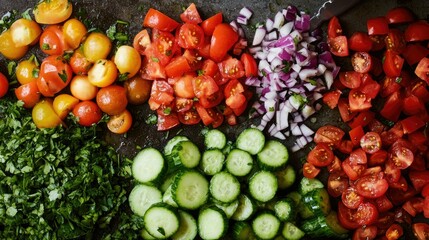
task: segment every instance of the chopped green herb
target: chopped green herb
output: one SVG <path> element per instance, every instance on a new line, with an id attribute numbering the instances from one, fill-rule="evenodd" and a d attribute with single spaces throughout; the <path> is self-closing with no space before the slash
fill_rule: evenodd
<path id="1" fill-rule="evenodd" d="M 68 79 L 67 73 L 66 73 L 64 69 L 61 73 L 58 73 L 59 76 L 64 83 L 66 83 Z"/>
<path id="2" fill-rule="evenodd" d="M 42 50 L 50 50 L 51 49 L 49 44 L 47 43 L 43 43 L 42 46 Z"/>
<path id="3" fill-rule="evenodd" d="M 171 114 L 171 110 L 173 110 L 169 107 L 168 107 L 164 109 L 163 112 L 163 113 L 167 115 Z"/>
<path id="4" fill-rule="evenodd" d="M 200 76 L 204 75 L 205 73 L 205 71 L 203 70 L 197 70 L 197 75 Z"/>
<path id="5" fill-rule="evenodd" d="M 145 123 L 149 125 L 153 125 L 157 124 L 157 116 L 154 114 L 149 114 L 145 121 Z"/>
<path id="6" fill-rule="evenodd" d="M 401 77 L 397 77 L 395 80 L 396 83 L 400 84 L 402 82 L 402 78 Z"/>
<path id="7" fill-rule="evenodd" d="M 157 62 L 158 64 L 159 60 L 159 59 L 155 57 L 153 57 L 150 59 L 154 62 Z"/>
<path id="8" fill-rule="evenodd" d="M 128 77 L 129 73 L 127 72 L 125 73 L 119 74 L 118 80 L 120 81 L 118 82 L 123 82 L 128 80 Z"/>
<path id="9" fill-rule="evenodd" d="M 38 68 L 34 68 L 32 71 L 32 77 L 34 78 L 38 78 L 39 74 L 39 70 L 40 71 Z"/>
<path id="10" fill-rule="evenodd" d="M 30 11 L 33 9 L 29 8 L 21 14 L 23 18 L 28 20 L 32 20 L 30 13 Z"/>

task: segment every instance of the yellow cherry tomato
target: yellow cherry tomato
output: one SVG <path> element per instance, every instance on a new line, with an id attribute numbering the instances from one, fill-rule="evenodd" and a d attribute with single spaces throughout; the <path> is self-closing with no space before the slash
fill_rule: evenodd
<path id="1" fill-rule="evenodd" d="M 16 47 L 14 41 L 13 43 L 12 36 L 10 30 L 7 30 L 0 35 L 0 53 L 6 58 L 10 60 L 16 60 L 21 58 L 26 54 L 28 50 L 28 46 L 26 45 L 27 46 Z"/>
<path id="2" fill-rule="evenodd" d="M 62 124 L 62 121 L 56 113 L 53 107 L 52 100 L 50 99 L 43 99 L 34 106 L 32 112 L 32 117 L 33 121 L 38 128 L 53 128 Z"/>
<path id="3" fill-rule="evenodd" d="M 98 60 L 107 58 L 110 52 L 112 47 L 112 43 L 110 39 L 104 34 L 99 32 L 91 32 L 85 40 L 83 44 L 83 51 L 86 58 L 91 62 L 95 62 Z"/>
<path id="4" fill-rule="evenodd" d="M 126 74 L 128 78 L 130 78 L 134 76 L 140 69 L 141 65 L 141 57 L 137 50 L 130 46 L 123 45 L 118 48 L 114 57 L 114 62 L 119 70 L 120 74 Z"/>
<path id="5" fill-rule="evenodd" d="M 82 101 L 94 99 L 95 98 L 98 91 L 98 87 L 89 82 L 88 77 L 89 76 L 83 75 L 75 75 L 71 81 L 70 86 L 70 90 L 72 95 Z"/>
<path id="6" fill-rule="evenodd" d="M 33 10 L 33 13 L 36 21 L 40 24 L 57 24 L 63 22 L 68 19 L 71 15 L 73 10 L 71 2 L 67 0 L 45 0 L 39 2 Z"/>
<path id="7" fill-rule="evenodd" d="M 53 105 L 54 110 L 57 115 L 63 120 L 64 120 L 67 116 L 79 102 L 79 99 L 76 98 L 68 94 L 60 94 L 54 98 Z"/>
<path id="8" fill-rule="evenodd" d="M 14 43 L 16 47 L 20 47 L 30 45 L 37 43 L 39 37 L 42 32 L 42 30 L 40 26 L 37 22 L 23 18 L 17 20 L 11 25 L 10 30 L 12 38 L 12 40 Z"/>
<path id="9" fill-rule="evenodd" d="M 123 134 L 125 133 L 131 128 L 132 124 L 132 117 L 131 113 L 127 110 L 125 109 L 124 111 L 119 114 L 111 116 L 110 117 L 109 121 L 107 122 L 107 126 L 110 131 L 117 134 Z"/>
<path id="10" fill-rule="evenodd" d="M 38 74 L 39 68 L 36 64 L 32 56 L 30 59 L 19 62 L 16 68 L 16 74 L 15 72 L 18 82 L 22 85 L 32 82 L 38 79 Z"/>
<path id="11" fill-rule="evenodd" d="M 78 48 L 83 38 L 87 33 L 87 29 L 86 27 L 80 20 L 76 19 L 69 19 L 64 23 L 63 28 L 63 33 L 65 40 L 69 46 L 73 49 L 74 49 Z"/>
<path id="12" fill-rule="evenodd" d="M 114 62 L 110 60 L 102 59 L 94 63 L 94 64 L 88 72 L 88 79 L 90 83 L 98 87 L 105 87 L 111 85 L 114 81 L 115 83 L 118 73 L 118 71 Z"/>

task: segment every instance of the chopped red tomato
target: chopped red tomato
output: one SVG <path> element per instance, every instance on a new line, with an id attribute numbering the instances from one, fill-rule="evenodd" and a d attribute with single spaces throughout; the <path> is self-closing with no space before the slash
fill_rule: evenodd
<path id="1" fill-rule="evenodd" d="M 429 58 L 425 57 L 420 60 L 415 70 L 415 74 L 421 79 L 427 83 L 429 86 Z"/>
<path id="2" fill-rule="evenodd" d="M 328 39 L 328 44 L 330 48 L 331 53 L 335 55 L 335 56 L 339 56 L 341 57 L 350 55 L 349 54 L 349 50 L 348 46 L 347 37 L 345 36 L 336 36 L 338 37 Z"/>
<path id="3" fill-rule="evenodd" d="M 334 38 L 343 35 L 342 28 L 338 18 L 339 17 L 333 16 L 330 20 L 328 24 L 328 38 Z"/>
<path id="4" fill-rule="evenodd" d="M 360 73 L 368 73 L 372 68 L 372 58 L 370 54 L 366 52 L 357 52 L 353 54 L 351 60 L 354 71 Z"/>
<path id="5" fill-rule="evenodd" d="M 405 31 L 405 40 L 408 42 L 429 40 L 429 23 L 425 21 L 417 21 L 410 24 Z"/>
<path id="6" fill-rule="evenodd" d="M 223 22 L 223 17 L 222 13 L 218 13 L 208 18 L 201 23 L 201 27 L 202 27 L 205 34 L 205 35 L 210 36 L 213 34 L 215 27 Z"/>
<path id="7" fill-rule="evenodd" d="M 225 60 L 224 60 L 218 64 L 219 68 L 219 70 L 223 78 L 233 79 L 237 79 L 242 77 L 246 75 L 245 74 L 243 63 L 239 60 L 235 58 L 229 58 Z"/>
<path id="8" fill-rule="evenodd" d="M 325 104 L 328 105 L 329 108 L 332 109 L 336 108 L 341 95 L 341 91 L 339 90 L 333 90 L 328 92 L 323 95 L 323 99 L 322 99 Z"/>
<path id="9" fill-rule="evenodd" d="M 193 3 L 191 3 L 186 10 L 182 13 L 180 15 L 181 20 L 186 23 L 198 24 L 202 22 L 202 20 L 197 9 L 196 5 Z"/>
<path id="10" fill-rule="evenodd" d="M 171 32 L 179 26 L 179 23 L 174 20 L 156 9 L 150 8 L 146 14 L 146 15 L 143 22 L 143 26 L 157 29 L 163 31 Z"/>
<path id="11" fill-rule="evenodd" d="M 228 24 L 226 23 L 222 23 L 217 25 L 214 29 L 213 34 L 211 39 L 210 52 L 210 57 L 215 61 L 220 62 L 225 57 L 227 53 L 234 45 L 237 41 L 239 37 L 238 33 Z"/>
<path id="12" fill-rule="evenodd" d="M 309 178 L 314 178 L 320 173 L 320 169 L 316 167 L 312 164 L 308 162 L 307 162 L 303 164 L 303 169 L 302 169 L 304 177 Z"/>
<path id="13" fill-rule="evenodd" d="M 369 52 L 372 48 L 373 42 L 366 32 L 356 32 L 352 34 L 352 36 L 348 39 L 348 43 L 349 49 L 358 52 Z"/>
<path id="14" fill-rule="evenodd" d="M 376 17 L 367 20 L 367 26 L 368 34 L 371 35 L 384 35 L 388 34 L 389 30 L 388 22 L 386 18 L 384 17 Z"/>
<path id="15" fill-rule="evenodd" d="M 413 13 L 407 8 L 403 7 L 398 7 L 390 9 L 387 13 L 386 16 L 389 24 L 394 24 L 405 23 L 414 21 L 415 17 Z"/>
<path id="16" fill-rule="evenodd" d="M 385 54 L 385 58 L 383 64 L 383 69 L 387 77 L 398 77 L 401 75 L 401 71 L 404 63 L 404 59 L 395 52 L 392 50 L 387 50 Z"/>
<path id="17" fill-rule="evenodd" d="M 179 29 L 177 38 L 178 44 L 181 47 L 185 49 L 196 49 L 201 47 L 204 43 L 204 33 L 201 27 L 195 24 L 188 23 L 184 23 Z"/>

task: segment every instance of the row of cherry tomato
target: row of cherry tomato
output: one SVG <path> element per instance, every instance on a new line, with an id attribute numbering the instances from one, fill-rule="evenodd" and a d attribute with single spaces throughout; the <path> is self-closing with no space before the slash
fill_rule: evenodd
<path id="1" fill-rule="evenodd" d="M 420 213 L 429 218 L 429 174 L 428 168 L 429 153 L 427 131 L 429 120 L 427 105 L 429 101 L 429 60 L 428 56 L 429 24 L 425 21 L 418 21 L 408 8 L 399 7 L 390 10 L 385 16 L 368 19 L 367 24 L 368 32 L 355 32 L 349 38 L 344 34 L 338 18 L 332 18 L 328 25 L 328 41 L 331 52 L 337 56 L 343 57 L 351 55 L 350 60 L 353 70 L 341 72 L 334 84 L 335 89 L 325 94 L 323 100 L 331 109 L 338 108 L 342 119 L 350 128 L 348 134 L 336 126 L 324 126 L 318 129 L 314 139 L 316 146 L 311 150 L 303 167 L 303 175 L 309 177 L 316 177 L 323 167 L 327 167 L 329 174 L 327 184 L 329 195 L 338 199 L 338 218 L 343 227 L 354 231 L 353 239 L 399 239 L 404 233 L 402 226 L 411 224 L 413 217 Z M 413 231 L 418 239 L 426 239 L 429 234 L 429 225 L 425 223 L 413 223 Z"/>

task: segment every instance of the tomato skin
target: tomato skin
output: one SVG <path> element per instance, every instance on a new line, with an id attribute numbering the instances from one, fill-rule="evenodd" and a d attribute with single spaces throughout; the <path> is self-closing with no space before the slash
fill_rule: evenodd
<path id="1" fill-rule="evenodd" d="M 111 51 L 112 47 L 112 43 L 110 39 L 104 34 L 100 32 L 91 32 L 86 38 L 83 44 L 83 52 L 88 61 L 94 63 L 101 59 L 107 59 L 107 58 Z"/>
<path id="2" fill-rule="evenodd" d="M 362 74 L 358 72 L 354 71 L 347 71 L 345 72 L 340 72 L 339 75 L 339 79 L 342 84 L 346 87 L 352 89 L 354 89 L 359 88 L 362 83 Z"/>
<path id="3" fill-rule="evenodd" d="M 210 96 L 220 90 L 219 89 L 219 88 L 214 80 L 209 76 L 201 75 L 203 76 L 198 76 L 193 79 L 192 84 L 194 91 L 195 95 L 197 98 L 206 97 Z"/>
<path id="4" fill-rule="evenodd" d="M 338 108 L 341 118 L 343 122 L 348 122 L 352 120 L 358 113 L 359 112 L 353 112 L 350 110 L 350 106 L 347 99 L 343 98 L 340 98 L 338 102 Z"/>
<path id="5" fill-rule="evenodd" d="M 374 118 L 375 117 L 375 113 L 369 110 L 365 111 L 363 111 L 358 113 L 356 117 L 352 118 L 354 119 L 347 124 L 352 128 L 354 128 L 360 125 L 361 125 L 364 127 L 368 125 Z"/>
<path id="6" fill-rule="evenodd" d="M 371 99 L 375 99 L 377 96 L 379 92 L 381 87 L 379 83 L 372 79 L 371 75 L 369 74 L 364 74 L 362 78 L 362 83 L 359 89 L 362 93 L 364 93 L 367 97 Z"/>
<path id="7" fill-rule="evenodd" d="M 349 187 L 349 180 L 347 175 L 341 170 L 338 170 L 331 172 L 328 177 L 327 184 L 327 190 L 329 194 L 333 197 L 337 197 L 341 196 L 344 191 Z"/>
<path id="8" fill-rule="evenodd" d="M 192 69 L 191 68 L 186 58 L 182 56 L 178 56 L 170 61 L 170 64 L 169 62 L 167 66 L 166 64 L 165 71 L 166 75 L 171 78 L 178 77 L 179 77 L 188 72 Z"/>
<path id="9" fill-rule="evenodd" d="M 7 93 L 9 88 L 9 82 L 5 75 L 1 73 L 0 74 L 0 98 L 4 97 Z"/>
<path id="10" fill-rule="evenodd" d="M 83 75 L 77 75 L 75 76 L 74 76 L 70 83 L 70 91 L 72 95 L 80 100 L 84 101 L 85 100 L 90 100 L 95 98 L 99 88 L 89 82 L 88 77 L 89 76 Z"/>
<path id="11" fill-rule="evenodd" d="M 381 115 L 385 118 L 389 120 L 397 122 L 396 121 L 398 120 L 403 107 L 403 101 L 401 101 L 401 94 L 397 91 L 390 95 L 387 99 L 383 107 L 380 112 Z"/>
<path id="12" fill-rule="evenodd" d="M 390 210 L 394 207 L 392 203 L 386 195 L 384 195 L 378 198 L 374 199 L 374 203 L 377 207 L 377 210 L 380 212 L 378 213 L 386 212 Z"/>
<path id="13" fill-rule="evenodd" d="M 208 18 L 201 23 L 201 27 L 202 27 L 204 32 L 206 36 L 212 36 L 212 35 L 214 31 L 215 27 L 223 22 L 223 16 L 220 12 Z"/>
<path id="14" fill-rule="evenodd" d="M 156 9 L 150 8 L 146 14 L 146 15 L 143 22 L 143 26 L 157 29 L 163 31 L 171 32 L 179 26 L 179 23 L 174 20 Z"/>
<path id="15" fill-rule="evenodd" d="M 409 171 L 409 176 L 413 186 L 416 191 L 421 192 L 421 191 L 425 185 L 427 185 L 429 182 L 429 171 L 425 170 L 423 171 Z"/>
<path id="16" fill-rule="evenodd" d="M 33 107 L 32 112 L 32 117 L 33 121 L 37 127 L 38 128 L 53 128 L 58 126 L 62 124 L 61 120 L 55 112 L 52 104 L 52 100 L 50 99 L 44 99 L 40 101 Z"/>
<path id="17" fill-rule="evenodd" d="M 369 109 L 372 107 L 371 98 L 370 98 L 364 93 L 358 89 L 352 89 L 349 93 L 348 99 L 349 99 L 350 112 L 351 111 L 364 111 Z"/>
<path id="18" fill-rule="evenodd" d="M 339 201 L 338 206 L 338 214 L 337 212 L 338 219 L 341 225 L 342 226 L 347 229 L 351 230 L 356 229 L 360 227 L 360 223 L 359 225 L 354 218 L 355 218 L 356 212 L 351 209 L 347 208 L 342 202 L 343 201 Z"/>
<path id="19" fill-rule="evenodd" d="M 386 49 L 391 50 L 392 50 L 397 53 L 400 54 L 402 53 L 406 46 L 406 41 L 405 43 L 404 35 L 402 31 L 398 29 L 390 29 L 388 34 L 385 39 L 386 47 Z"/>
<path id="20" fill-rule="evenodd" d="M 53 101 L 53 106 L 54 110 L 56 113 L 60 118 L 60 119 L 64 120 L 67 116 L 73 109 L 79 101 L 80 100 L 68 94 L 61 94 L 57 96 L 56 96 Z"/>
<path id="21" fill-rule="evenodd" d="M 383 65 L 383 69 L 387 77 L 399 77 L 401 74 L 402 66 L 403 68 L 404 59 L 395 52 L 392 50 L 387 50 L 385 54 L 385 59 Z"/>
<path id="22" fill-rule="evenodd" d="M 373 42 L 367 33 L 361 32 L 354 32 L 350 38 L 348 39 L 348 43 L 349 49 L 358 52 L 369 52 L 372 48 Z"/>
<path id="23" fill-rule="evenodd" d="M 113 62 L 114 62 L 120 74 L 125 75 L 129 78 L 135 76 L 140 69 L 141 67 L 141 57 L 137 50 L 130 46 L 122 45 L 116 49 L 116 51 Z"/>
<path id="24" fill-rule="evenodd" d="M 333 91 L 326 92 L 323 96 L 323 102 L 331 109 L 337 108 L 338 102 L 342 93 L 340 90 L 331 90 Z"/>
<path id="25" fill-rule="evenodd" d="M 415 70 L 415 74 L 421 79 L 427 83 L 429 86 L 429 58 L 425 57 L 420 60 Z"/>
<path id="26" fill-rule="evenodd" d="M 174 99 L 173 93 L 174 93 L 173 87 L 165 81 L 161 80 L 156 80 L 152 83 L 152 87 L 149 100 L 151 100 L 159 104 L 159 105 L 163 104 L 164 105 L 170 105 Z M 157 109 L 154 109 L 151 107 L 152 111 Z"/>
<path id="27" fill-rule="evenodd" d="M 198 24 L 202 22 L 202 20 L 194 3 L 191 3 L 186 10 L 182 13 L 180 15 L 181 20 L 186 23 Z"/>
<path id="28" fill-rule="evenodd" d="M 343 33 L 341 25 L 338 18 L 339 17 L 333 16 L 328 23 L 328 38 L 334 38 L 343 35 Z"/>
<path id="29" fill-rule="evenodd" d="M 365 134 L 363 129 L 362 126 L 357 126 L 357 127 L 350 130 L 349 133 L 350 138 L 354 146 L 360 145 L 359 144 L 361 139 L 364 135 Z"/>
<path id="30" fill-rule="evenodd" d="M 38 73 L 39 69 L 34 60 L 35 59 L 30 58 L 30 59 L 19 62 L 15 70 L 15 74 L 17 79 L 20 84 L 24 84 L 38 80 L 37 79 L 37 74 L 35 73 Z"/>
<path id="31" fill-rule="evenodd" d="M 42 31 L 41 26 L 40 28 L 39 24 L 32 20 L 30 20 L 23 18 L 21 18 L 12 23 L 12 24 L 9 29 L 11 33 L 12 39 L 13 43 L 14 42 L 16 47 L 20 47 L 25 46 L 32 45 L 36 43 L 38 38 Z"/>
<path id="32" fill-rule="evenodd" d="M 75 18 L 74 18 L 67 20 L 63 25 L 63 33 L 65 40 L 65 42 L 69 45 L 71 49 L 77 49 L 79 46 L 82 40 L 87 33 L 87 29 L 85 25 L 79 20 Z"/>
<path id="33" fill-rule="evenodd" d="M 0 34 L 0 53 L 7 59 L 12 60 L 16 60 L 22 58 L 27 52 L 29 48 L 28 46 L 16 47 L 12 39 L 11 31 L 7 30 Z"/>
<path id="34" fill-rule="evenodd" d="M 321 127 L 316 131 L 314 138 L 314 142 L 317 143 L 325 143 L 331 145 L 335 145 L 339 143 L 342 139 L 344 135 L 345 134 L 343 130 L 335 126 L 330 125 L 326 125 Z"/>
<path id="35" fill-rule="evenodd" d="M 349 54 L 349 50 L 348 46 L 347 37 L 345 36 L 336 36 L 338 37 L 328 39 L 328 43 L 331 53 L 335 55 L 336 56 L 342 57 L 350 55 Z"/>
<path id="36" fill-rule="evenodd" d="M 31 108 L 33 107 L 39 102 L 41 95 L 38 89 L 37 85 L 38 84 L 34 81 L 22 85 L 15 89 L 15 94 L 18 100 L 20 100 L 24 102 L 24 107 L 27 108 Z M 0 80 L 0 86 L 4 86 L 1 82 L 1 77 Z"/>
<path id="37" fill-rule="evenodd" d="M 125 109 L 122 113 L 116 115 L 110 116 L 110 118 L 107 123 L 107 126 L 110 131 L 116 134 L 123 134 L 127 132 L 131 128 L 132 124 L 132 116 L 130 112 L 129 111 Z"/>
<path id="38" fill-rule="evenodd" d="M 407 63 L 411 66 L 419 62 L 422 58 L 426 57 L 429 53 L 429 49 L 428 48 L 417 43 L 410 43 L 412 44 L 407 44 L 402 53 L 402 55 Z"/>
<path id="39" fill-rule="evenodd" d="M 40 36 L 39 42 L 40 48 L 45 54 L 50 55 L 61 55 L 66 50 L 68 50 L 68 45 L 66 44 L 64 36 L 60 25 L 50 25 L 44 29 Z"/>
<path id="40" fill-rule="evenodd" d="M 187 98 L 191 99 L 195 97 L 195 95 L 193 87 L 194 75 L 192 74 L 187 74 L 183 76 L 178 78 L 178 80 L 174 83 L 173 87 L 175 94 L 175 96 L 182 98 Z"/>
<path id="41" fill-rule="evenodd" d="M 389 30 L 388 23 L 387 19 L 384 17 L 374 17 L 376 18 L 371 18 L 367 20 L 367 27 L 368 35 L 383 35 L 387 34 Z"/>
<path id="42" fill-rule="evenodd" d="M 109 85 L 111 86 L 104 87 L 99 90 L 97 94 L 96 99 L 97 104 L 102 111 L 109 115 L 117 115 L 121 113 L 125 110 L 128 103 L 128 101 L 125 88 L 121 86 L 117 85 Z"/>
<path id="43" fill-rule="evenodd" d="M 212 108 L 220 104 L 225 97 L 224 96 L 223 91 L 220 90 L 208 96 L 203 96 L 198 99 L 202 107 L 207 108 Z M 233 110 L 235 110 L 234 108 Z"/>
<path id="44" fill-rule="evenodd" d="M 242 84 L 237 80 L 235 79 L 231 79 L 227 84 L 224 90 L 224 94 L 226 99 L 225 101 L 226 105 L 234 109 L 240 108 L 246 102 L 246 98 L 243 93 L 244 93 L 244 88 Z"/>
<path id="45" fill-rule="evenodd" d="M 387 19 L 389 24 L 397 24 L 410 22 L 414 21 L 415 17 L 413 13 L 408 8 L 404 7 L 396 7 L 391 9 L 387 12 L 386 17 Z"/>
<path id="46" fill-rule="evenodd" d="M 78 49 L 74 51 L 70 59 L 69 63 L 74 73 L 78 75 L 87 75 L 89 70 L 92 66 L 92 63 L 88 61 L 88 60 L 84 55 L 82 50 L 80 49 Z"/>
<path id="47" fill-rule="evenodd" d="M 201 119 L 196 109 L 194 108 L 190 108 L 190 109 L 186 111 L 178 112 L 178 116 L 179 120 L 182 124 L 189 125 L 193 125 L 198 124 L 201 120 Z"/>
<path id="48" fill-rule="evenodd" d="M 100 87 L 106 87 L 114 83 L 115 82 L 118 75 L 118 71 L 114 62 L 110 60 L 105 59 L 101 59 L 101 60 L 96 61 L 89 70 L 88 73 L 88 78 L 89 82 L 95 86 Z"/>
<path id="49" fill-rule="evenodd" d="M 211 40 L 210 47 L 210 58 L 216 62 L 219 62 L 225 57 L 227 52 L 232 48 L 237 41 L 239 37 L 238 33 L 228 24 L 224 23 L 221 23 L 215 27 Z"/>
<path id="50" fill-rule="evenodd" d="M 91 101 L 83 101 L 79 103 L 73 108 L 73 113 L 78 119 L 78 123 L 83 126 L 87 126 L 88 127 L 99 122 L 101 120 L 102 116 L 102 112 L 95 102 Z"/>
<path id="51" fill-rule="evenodd" d="M 54 0 L 50 1 L 43 1 L 38 3 L 36 7 L 34 7 L 33 12 L 36 21 L 40 24 L 57 24 L 63 22 L 71 16 L 73 9 L 72 3 L 67 0 Z"/>
<path id="52" fill-rule="evenodd" d="M 404 134 L 407 134 L 412 133 L 416 131 L 422 127 L 426 124 L 422 119 L 415 115 L 414 115 L 401 120 L 402 127 L 403 125 Z"/>
<path id="53" fill-rule="evenodd" d="M 37 81 L 38 88 L 41 94 L 47 97 L 51 97 L 66 87 L 70 82 L 72 78 L 73 73 L 70 65 L 65 62 L 61 56 L 57 56 L 53 55 L 55 56 L 50 56 L 43 60 L 42 65 L 41 63 L 39 75 Z"/>
<path id="54" fill-rule="evenodd" d="M 408 42 L 429 40 L 429 23 L 425 21 L 417 21 L 410 24 L 409 24 L 404 33 L 405 39 Z"/>

